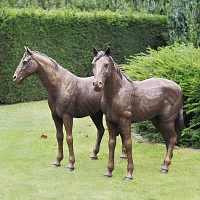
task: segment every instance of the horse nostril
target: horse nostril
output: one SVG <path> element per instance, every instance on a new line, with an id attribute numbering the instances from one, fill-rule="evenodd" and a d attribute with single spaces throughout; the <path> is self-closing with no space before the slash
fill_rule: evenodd
<path id="1" fill-rule="evenodd" d="M 14 81 L 16 79 L 16 75 L 14 75 L 13 78 Z"/>
<path id="2" fill-rule="evenodd" d="M 99 89 L 102 89 L 102 85 L 103 85 L 101 81 L 94 81 L 93 84 L 94 88 L 99 91 Z"/>

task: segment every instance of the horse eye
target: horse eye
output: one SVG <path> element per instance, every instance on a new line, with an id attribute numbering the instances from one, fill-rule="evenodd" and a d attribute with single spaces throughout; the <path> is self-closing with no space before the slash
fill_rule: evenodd
<path id="1" fill-rule="evenodd" d="M 26 60 L 25 60 L 23 61 L 23 65 L 25 65 L 29 62 Z"/>
<path id="2" fill-rule="evenodd" d="M 105 64 L 105 68 L 108 68 L 110 66 L 107 64 Z"/>

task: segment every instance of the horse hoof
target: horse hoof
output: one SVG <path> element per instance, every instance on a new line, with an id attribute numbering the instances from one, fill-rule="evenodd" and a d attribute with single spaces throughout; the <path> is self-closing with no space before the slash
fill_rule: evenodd
<path id="1" fill-rule="evenodd" d="M 98 160 L 98 157 L 96 156 L 91 156 L 90 159 L 93 160 Z"/>
<path id="2" fill-rule="evenodd" d="M 66 169 L 67 172 L 71 172 L 74 171 L 74 168 L 68 167 Z"/>
<path id="3" fill-rule="evenodd" d="M 134 179 L 131 177 L 125 177 L 125 179 L 124 180 L 128 182 L 128 181 L 132 181 Z"/>
<path id="4" fill-rule="evenodd" d="M 120 161 L 121 160 L 127 159 L 127 156 L 125 155 L 121 155 L 120 157 Z"/>
<path id="5" fill-rule="evenodd" d="M 106 178 L 111 178 L 112 177 L 112 173 L 108 172 L 107 172 L 102 175 Z"/>
<path id="6" fill-rule="evenodd" d="M 52 166 L 53 169 L 60 167 L 62 165 L 60 165 L 53 163 Z"/>
<path id="7" fill-rule="evenodd" d="M 168 169 L 161 168 L 160 172 L 163 174 L 164 174 L 168 173 Z"/>
<path id="8" fill-rule="evenodd" d="M 108 179 L 112 177 L 112 175 L 108 175 L 104 174 L 103 177 Z"/>

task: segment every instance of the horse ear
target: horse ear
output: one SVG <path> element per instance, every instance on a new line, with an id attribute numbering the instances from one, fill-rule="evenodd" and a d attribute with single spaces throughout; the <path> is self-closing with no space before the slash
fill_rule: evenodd
<path id="1" fill-rule="evenodd" d="M 34 53 L 27 47 L 25 47 L 25 49 L 28 55 L 32 55 Z"/>
<path id="2" fill-rule="evenodd" d="M 94 56 L 97 56 L 98 52 L 98 51 L 93 45 L 93 52 Z"/>
<path id="3" fill-rule="evenodd" d="M 110 46 L 106 49 L 105 54 L 109 56 L 110 56 L 111 47 Z"/>

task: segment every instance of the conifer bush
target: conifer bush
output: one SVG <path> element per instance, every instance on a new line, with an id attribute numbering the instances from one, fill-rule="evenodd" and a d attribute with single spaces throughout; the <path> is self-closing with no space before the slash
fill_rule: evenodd
<path id="1" fill-rule="evenodd" d="M 166 22 L 166 17 L 146 14 L 128 15 L 123 15 L 109 11 L 82 12 L 75 10 L 53 10 L 47 11 L 39 9 L 5 9 L 0 11 L 0 73 L 1 77 L 0 82 L 0 104 L 12 103 L 42 99 L 46 98 L 46 91 L 37 77 L 30 77 L 23 82 L 20 86 L 13 83 L 12 78 L 14 72 L 24 52 L 23 46 L 28 46 L 31 50 L 35 50 L 44 53 L 55 60 L 61 65 L 76 75 L 83 77 L 92 75 L 91 62 L 93 57 L 92 52 L 92 46 L 96 46 L 99 49 L 105 49 L 109 44 L 116 50 L 112 53 L 118 63 L 125 63 L 125 58 L 136 53 L 145 51 L 147 46 L 154 48 L 166 44 L 162 34 L 167 31 Z"/>
<path id="2" fill-rule="evenodd" d="M 200 148 L 200 83 L 200 48 L 196 48 L 191 44 L 180 44 L 176 43 L 171 46 L 161 47 L 156 50 L 149 48 L 147 49 L 147 53 L 141 53 L 136 55 L 132 57 L 128 60 L 128 64 L 122 66 L 123 70 L 134 80 L 140 81 L 152 77 L 161 77 L 169 79 L 174 81 L 182 87 L 183 93 L 184 116 L 186 129 L 185 129 L 180 140 L 180 144 L 187 146 L 191 146 L 195 148 Z M 144 123 L 139 124 L 137 128 L 141 133 L 144 130 L 148 132 L 148 126 L 147 122 L 142 122 Z M 160 136 L 155 132 L 155 134 L 152 134 L 152 126 L 150 126 L 151 138 L 160 140 Z"/>

